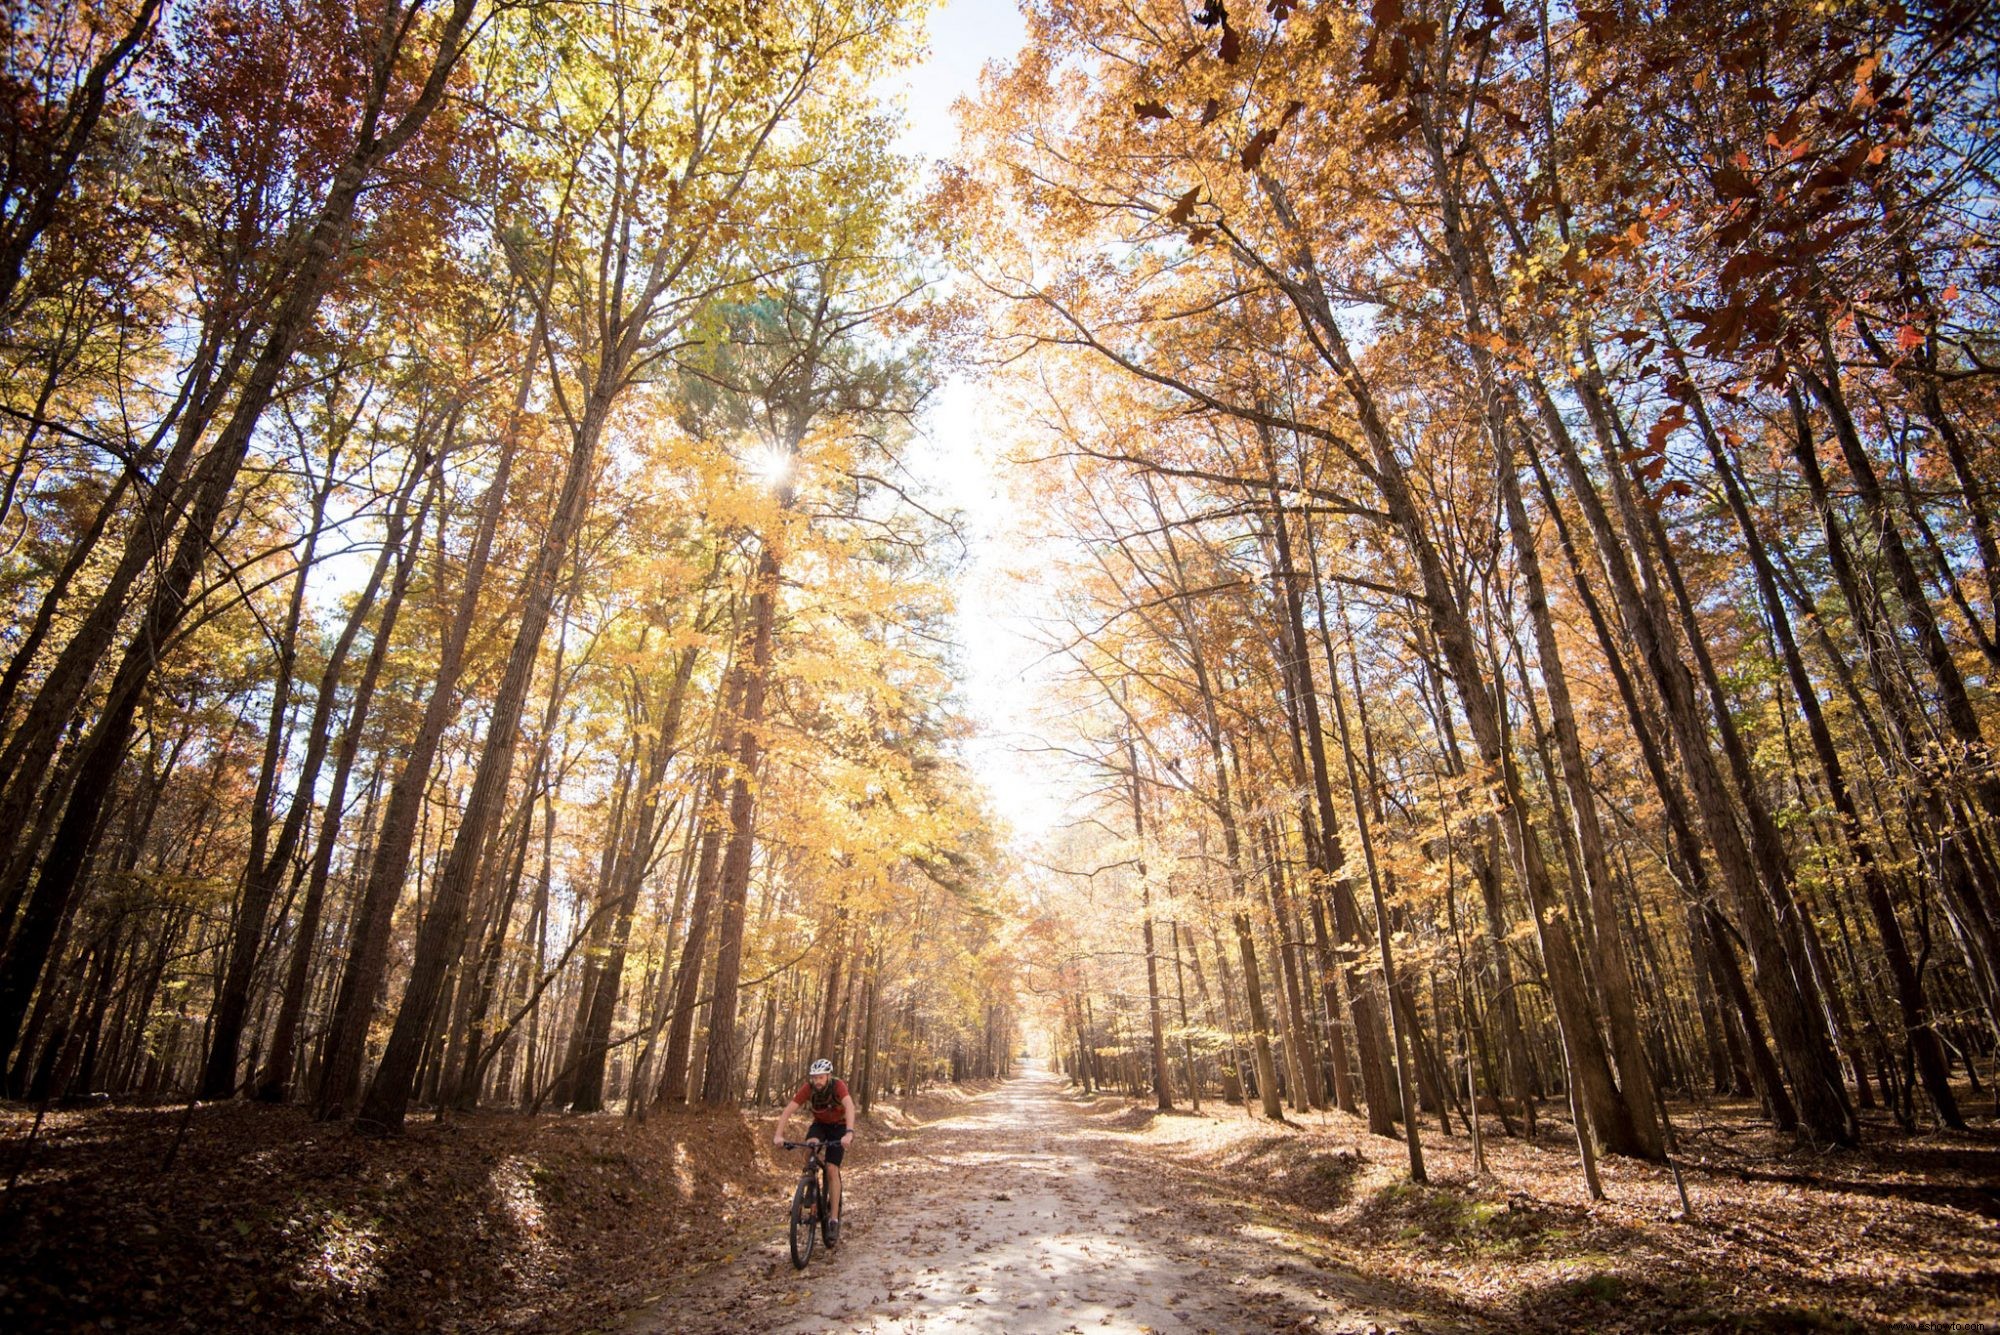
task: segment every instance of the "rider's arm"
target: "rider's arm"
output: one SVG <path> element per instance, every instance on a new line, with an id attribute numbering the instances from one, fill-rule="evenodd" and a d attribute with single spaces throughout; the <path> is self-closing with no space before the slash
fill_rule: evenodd
<path id="1" fill-rule="evenodd" d="M 845 1144 L 852 1140 L 857 1114 L 854 1098 L 850 1094 L 843 1097 L 842 1103 L 846 1120 L 847 1129 L 842 1138 L 842 1143 Z"/>
<path id="2" fill-rule="evenodd" d="M 782 1146 L 785 1139 L 785 1130 L 790 1120 L 799 1110 L 801 1106 L 796 1099 L 788 1103 L 779 1116 L 774 1133 L 774 1144 Z"/>

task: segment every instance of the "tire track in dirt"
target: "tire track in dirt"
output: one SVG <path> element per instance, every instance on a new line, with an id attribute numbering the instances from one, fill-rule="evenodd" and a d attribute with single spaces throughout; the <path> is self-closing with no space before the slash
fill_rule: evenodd
<path id="1" fill-rule="evenodd" d="M 1135 1138 L 1104 1127 L 1066 1094 L 1060 1078 L 1034 1068 L 975 1099 L 962 1112 L 890 1141 L 857 1139 L 847 1158 L 851 1171 L 842 1246 L 797 1272 L 787 1258 L 780 1198 L 770 1201 L 771 1230 L 752 1253 L 694 1279 L 625 1326 L 628 1335 L 722 1332 L 971 1332 L 1016 1335 L 1140 1335 L 1145 1332 L 1313 1331 L 1360 1335 L 1471 1330 L 1467 1322 L 1407 1311 L 1350 1274 L 1316 1267 L 1272 1243 L 1236 1213 L 1174 1198 L 1166 1180 L 1130 1166 Z"/>

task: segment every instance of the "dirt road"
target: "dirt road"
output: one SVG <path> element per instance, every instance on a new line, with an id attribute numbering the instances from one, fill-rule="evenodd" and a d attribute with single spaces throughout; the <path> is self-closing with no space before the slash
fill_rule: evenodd
<path id="1" fill-rule="evenodd" d="M 848 1156 L 853 1175 L 842 1246 L 795 1272 L 786 1255 L 779 1200 L 772 1200 L 769 1237 L 738 1261 L 697 1278 L 628 1326 L 630 1332 L 984 1332 L 1043 1335 L 1071 1332 L 1400 1332 L 1464 1330 L 1465 1326 L 1401 1312 L 1356 1275 L 1304 1263 L 1238 1214 L 1174 1198 L 1148 1173 L 1131 1137 L 1066 1094 L 1059 1078 L 1032 1069 L 970 1103 L 965 1111 L 884 1145 L 857 1145 Z"/>

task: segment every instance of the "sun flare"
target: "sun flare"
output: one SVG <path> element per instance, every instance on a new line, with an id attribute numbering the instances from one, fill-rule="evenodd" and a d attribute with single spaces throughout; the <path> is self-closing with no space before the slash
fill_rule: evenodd
<path id="1" fill-rule="evenodd" d="M 775 489 L 791 480 L 795 465 L 795 459 L 791 452 L 779 446 L 763 445 L 752 450 L 745 456 L 744 463 L 747 474 L 762 487 Z"/>

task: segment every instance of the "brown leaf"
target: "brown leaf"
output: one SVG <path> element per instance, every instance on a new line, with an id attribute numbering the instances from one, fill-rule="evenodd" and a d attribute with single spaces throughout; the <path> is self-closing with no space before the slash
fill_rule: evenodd
<path id="1" fill-rule="evenodd" d="M 1184 225 L 1189 221 L 1201 188 L 1197 185 L 1181 196 L 1167 214 L 1168 220 L 1176 226 Z"/>
<path id="2" fill-rule="evenodd" d="M 1256 171 L 1268 150 L 1276 140 L 1278 131 L 1275 127 L 1267 127 L 1254 135 L 1245 147 L 1241 157 L 1242 165 L 1247 170 Z"/>
<path id="3" fill-rule="evenodd" d="M 1200 116 L 1199 124 L 1204 127 L 1213 123 L 1219 116 L 1221 112 L 1221 105 L 1218 99 L 1211 96 L 1207 101 Z"/>
<path id="4" fill-rule="evenodd" d="M 1240 59 L 1241 49 L 1240 39 L 1236 31 L 1225 21 L 1223 25 L 1223 33 L 1219 49 L 1219 54 L 1224 63 L 1233 65 Z"/>
<path id="5" fill-rule="evenodd" d="M 1726 263 L 1720 275 L 1720 282 L 1726 288 L 1732 288 L 1780 266 L 1780 261 L 1768 253 L 1757 250 L 1749 250 L 1735 256 Z"/>
<path id="6" fill-rule="evenodd" d="M 1134 114 L 1140 120 L 1168 120 L 1172 118 L 1169 109 L 1163 104 L 1154 100 L 1147 100 L 1134 103 Z"/>
<path id="7" fill-rule="evenodd" d="M 1369 70 L 1366 81 L 1378 87 L 1386 98 L 1393 95 L 1403 84 L 1409 71 L 1409 42 L 1399 34 L 1388 45 L 1385 53 L 1371 41 L 1371 48 L 1374 52 L 1373 58 L 1364 62 Z"/>
<path id="8" fill-rule="evenodd" d="M 1714 174 L 1713 181 L 1718 198 L 1725 200 L 1740 199 L 1756 199 L 1759 193 L 1758 187 L 1745 172 L 1732 163 L 1726 163 Z"/>
<path id="9" fill-rule="evenodd" d="M 1195 22 L 1204 27 L 1213 27 L 1219 24 L 1227 25 L 1226 0 L 1205 0 L 1205 7 L 1192 16 Z"/>
<path id="10" fill-rule="evenodd" d="M 1739 244 L 1755 233 L 1757 224 L 1757 213 L 1752 211 L 1718 229 L 1715 236 L 1716 243 L 1721 246 L 1728 247 Z"/>
<path id="11" fill-rule="evenodd" d="M 1650 453 L 1659 456 L 1659 465 L 1664 468 L 1664 452 L 1668 438 L 1688 421 L 1686 410 L 1678 403 L 1668 409 L 1648 432 L 1647 441 Z"/>
<path id="12" fill-rule="evenodd" d="M 1618 30 L 1621 23 L 1614 8 L 1606 7 L 1579 7 L 1576 11 L 1576 16 L 1590 41 L 1601 42 Z"/>
<path id="13" fill-rule="evenodd" d="M 1377 122 L 1364 136 L 1364 146 L 1379 147 L 1396 143 L 1415 130 L 1419 122 L 1413 112 L 1405 111 Z"/>

